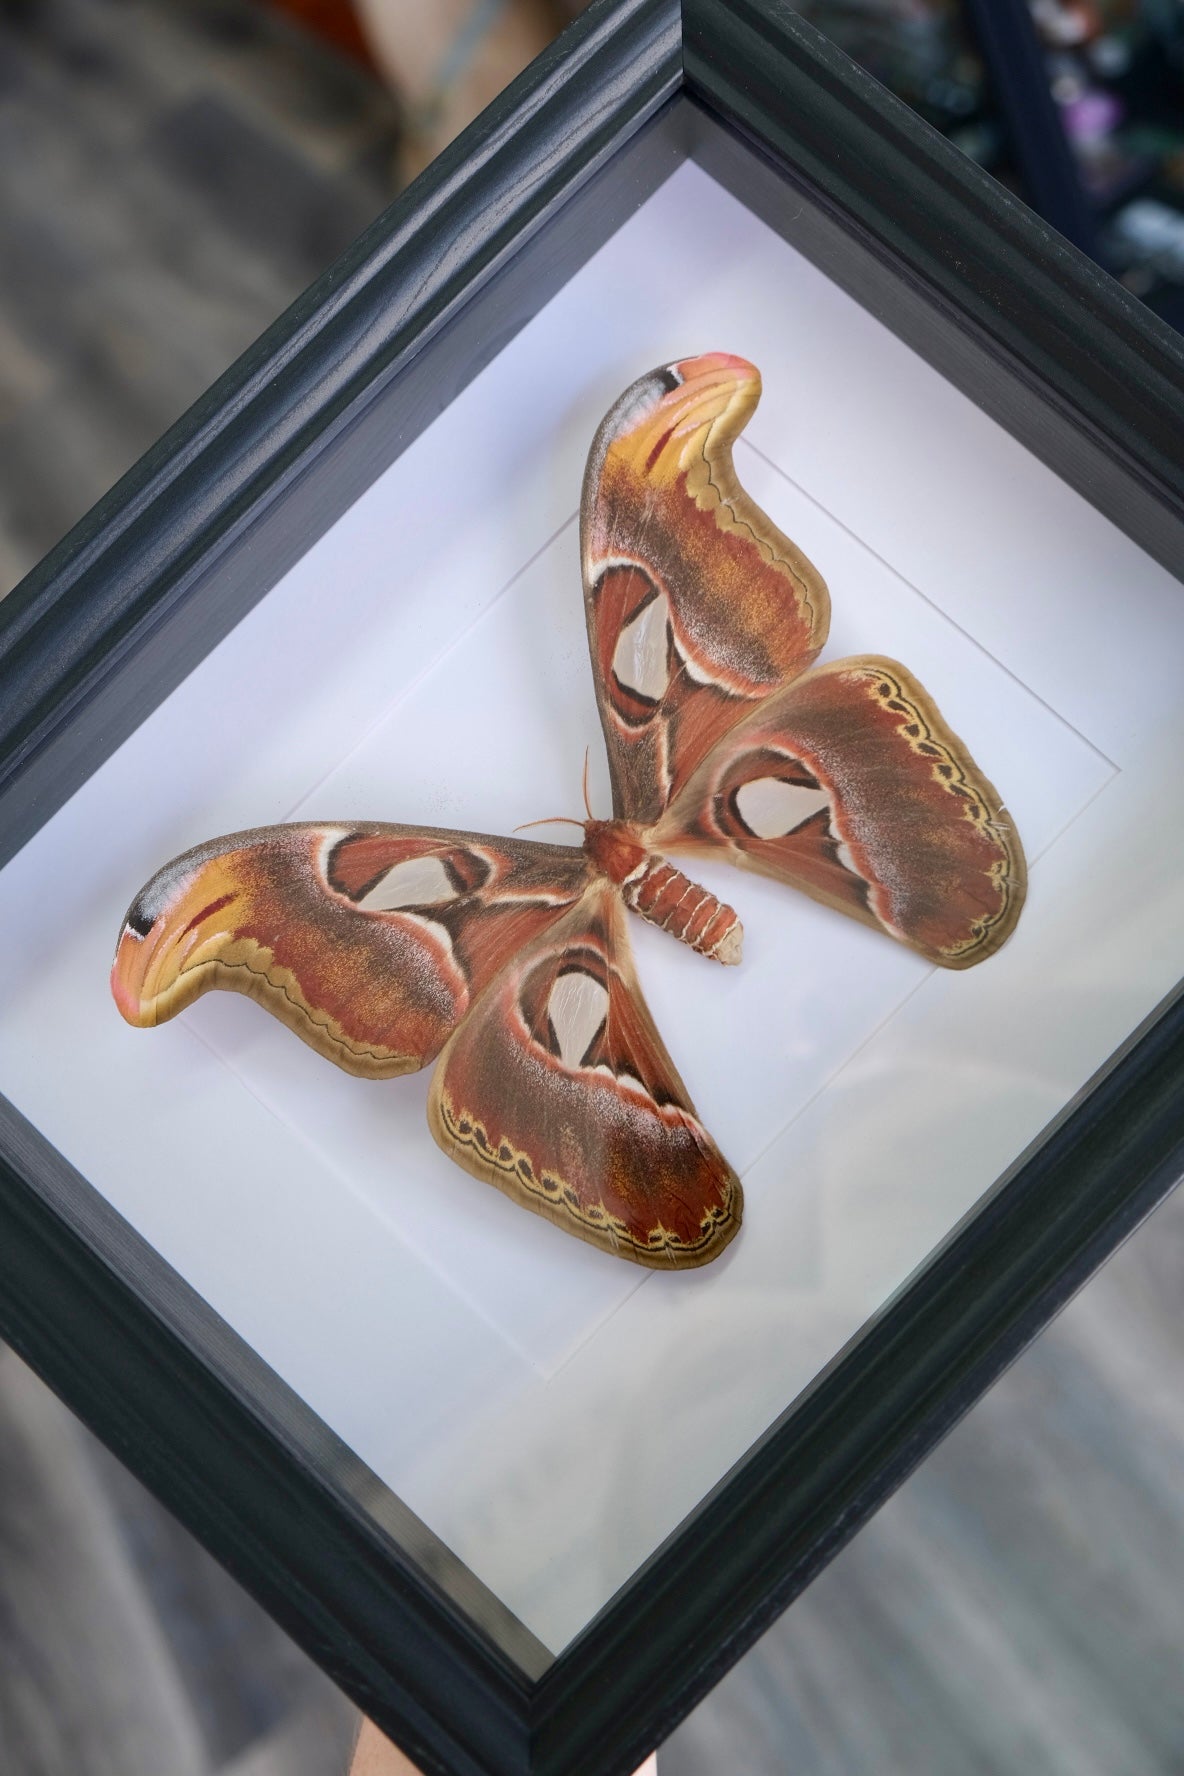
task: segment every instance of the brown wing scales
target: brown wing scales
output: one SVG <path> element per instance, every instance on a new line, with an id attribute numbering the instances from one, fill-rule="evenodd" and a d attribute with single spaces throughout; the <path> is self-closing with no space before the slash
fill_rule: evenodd
<path id="1" fill-rule="evenodd" d="M 418 1070 L 434 1057 L 476 996 L 514 953 L 562 915 L 582 894 L 590 875 L 587 858 L 572 848 L 397 826 L 287 825 L 230 836 L 190 851 L 157 874 L 132 904 L 119 940 L 111 981 L 116 1000 L 127 1021 L 144 1026 L 164 1022 L 212 987 L 239 991 L 257 1000 L 317 1050 L 349 1072 L 372 1078 Z"/>
<path id="2" fill-rule="evenodd" d="M 676 852 L 724 851 L 732 862 L 784 881 L 907 942 L 933 961 L 952 968 L 968 967 L 996 951 L 1011 933 L 1024 900 L 1026 876 L 1022 847 L 997 793 L 916 680 L 895 661 L 862 656 L 813 669 L 761 705 L 712 752 L 652 834 L 654 845 Z"/>
<path id="3" fill-rule="evenodd" d="M 759 400 L 760 376 L 744 359 L 711 353 L 654 371 L 631 386 L 602 422 L 590 453 L 580 514 L 586 610 L 597 691 L 609 755 L 616 817 L 651 825 L 708 751 L 753 705 L 810 665 L 826 639 L 830 604 L 821 575 L 739 487 L 730 448 Z"/>
<path id="4" fill-rule="evenodd" d="M 665 1268 L 702 1265 L 717 1255 L 738 1230 L 742 1206 L 741 1184 L 701 1125 L 646 1008 L 634 971 L 619 897 L 607 883 L 599 883 L 570 915 L 514 959 L 454 1034 L 437 1063 L 429 1099 L 429 1123 L 440 1146 L 464 1168 L 582 1239 L 646 1266 Z"/>

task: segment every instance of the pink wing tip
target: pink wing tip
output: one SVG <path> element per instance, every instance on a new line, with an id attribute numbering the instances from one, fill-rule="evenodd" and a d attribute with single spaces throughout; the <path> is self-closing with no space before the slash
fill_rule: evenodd
<path id="1" fill-rule="evenodd" d="M 138 1027 L 146 1027 L 155 1021 L 144 1004 L 142 993 L 144 971 L 142 953 L 144 944 L 125 928 L 121 936 L 110 977 L 111 992 L 120 1013 L 129 1024 Z"/>
<path id="2" fill-rule="evenodd" d="M 680 362 L 675 366 L 685 381 L 722 374 L 729 374 L 740 380 L 759 380 L 760 373 L 751 362 L 738 355 L 722 352 L 709 352 Z"/>

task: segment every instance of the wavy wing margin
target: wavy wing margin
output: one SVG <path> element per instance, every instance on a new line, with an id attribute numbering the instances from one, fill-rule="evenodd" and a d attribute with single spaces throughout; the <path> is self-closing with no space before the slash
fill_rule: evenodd
<path id="1" fill-rule="evenodd" d="M 970 967 L 997 951 L 1015 927 L 1026 894 L 1026 864 L 1017 832 L 996 791 L 915 678 L 896 661 L 865 655 L 814 668 L 758 708 L 712 751 L 650 836 L 654 845 L 677 854 L 710 853 L 787 883 L 915 948 L 933 963 L 952 968 Z"/>
<path id="2" fill-rule="evenodd" d="M 649 1268 L 700 1267 L 715 1258 L 736 1234 L 742 1217 L 740 1181 L 702 1126 L 644 1003 L 632 962 L 623 907 L 612 885 L 599 881 L 571 913 L 513 959 L 450 1039 L 437 1064 L 429 1095 L 429 1124 L 440 1147 L 466 1170 L 589 1243 Z"/>

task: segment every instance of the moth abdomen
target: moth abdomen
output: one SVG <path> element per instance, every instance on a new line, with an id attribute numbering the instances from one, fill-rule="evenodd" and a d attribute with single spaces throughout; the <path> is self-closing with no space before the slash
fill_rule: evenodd
<path id="1" fill-rule="evenodd" d="M 743 930 L 735 911 L 658 854 L 650 854 L 642 871 L 622 885 L 623 899 L 641 916 L 670 933 L 700 953 L 729 965 L 740 962 Z"/>

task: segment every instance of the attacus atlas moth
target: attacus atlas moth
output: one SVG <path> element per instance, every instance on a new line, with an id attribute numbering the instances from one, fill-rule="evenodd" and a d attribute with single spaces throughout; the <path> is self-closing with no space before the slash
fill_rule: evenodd
<path id="1" fill-rule="evenodd" d="M 721 1253 L 741 1224 L 742 1186 L 700 1121 L 644 1003 L 631 956 L 625 906 L 720 963 L 741 960 L 738 916 L 667 859 L 707 854 L 768 875 L 886 933 L 944 967 L 965 968 L 994 953 L 1013 929 L 1025 895 L 1025 859 L 996 793 L 910 672 L 891 660 L 861 656 L 814 666 L 829 629 L 825 581 L 737 484 L 730 451 L 761 393 L 758 370 L 739 357 L 715 353 L 673 363 L 633 382 L 603 420 L 590 451 L 581 504 L 582 570 L 592 665 L 611 772 L 613 819 L 584 821 L 581 847 L 397 825 L 279 825 L 211 840 L 165 866 L 135 899 L 120 935 L 111 983 L 120 1011 L 133 1025 L 158 1025 L 214 986 L 247 993 L 344 1070 L 377 1080 L 435 1064 L 427 1113 L 435 1140 L 458 1164 L 575 1236 L 649 1267 L 697 1267 Z"/>

